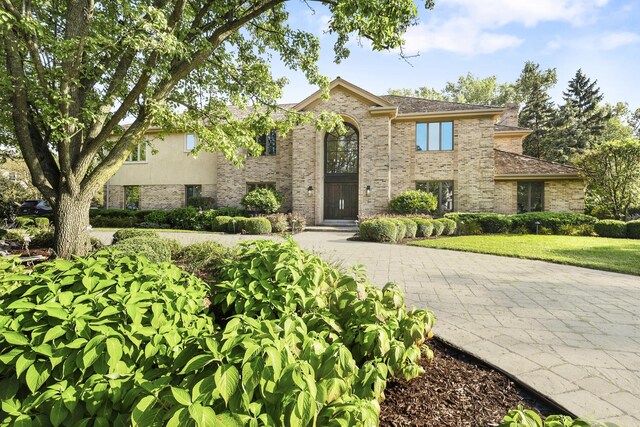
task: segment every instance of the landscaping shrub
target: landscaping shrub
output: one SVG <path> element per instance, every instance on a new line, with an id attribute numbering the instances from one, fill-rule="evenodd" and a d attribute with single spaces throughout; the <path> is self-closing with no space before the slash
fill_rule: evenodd
<path id="1" fill-rule="evenodd" d="M 621 238 L 625 238 L 627 235 L 627 225 L 625 222 L 617 220 L 601 220 L 596 223 L 594 227 L 595 231 L 598 235 L 602 237 Z"/>
<path id="2" fill-rule="evenodd" d="M 196 196 L 194 197 L 190 197 L 187 201 L 187 206 L 192 207 L 200 211 L 212 209 L 215 207 L 215 202 L 214 198 L 210 197 L 200 196 Z"/>
<path id="3" fill-rule="evenodd" d="M 445 217 L 456 222 L 461 234 L 480 234 L 485 233 L 496 234 L 509 232 L 511 227 L 511 219 L 509 216 L 492 213 L 446 213 Z"/>
<path id="4" fill-rule="evenodd" d="M 427 238 L 433 235 L 434 227 L 433 220 L 429 219 L 421 218 L 414 218 L 415 223 L 416 221 L 417 226 L 416 237 L 425 237 Z"/>
<path id="5" fill-rule="evenodd" d="M 289 213 L 287 217 L 288 226 L 292 233 L 296 234 L 295 233 L 304 231 L 306 227 L 306 218 L 303 214 Z"/>
<path id="6" fill-rule="evenodd" d="M 90 224 L 94 227 L 101 228 L 99 227 L 108 228 L 121 228 L 132 227 L 138 223 L 133 216 L 120 217 L 112 216 L 114 217 L 97 215 L 97 216 L 90 217 Z"/>
<path id="7" fill-rule="evenodd" d="M 21 217 L 16 217 L 14 221 L 19 228 L 25 228 L 30 227 L 35 225 L 34 220 L 32 217 L 28 217 L 25 216 Z"/>
<path id="8" fill-rule="evenodd" d="M 594 235 L 595 231 L 594 230 L 594 226 L 590 224 L 572 225 L 567 224 L 562 224 L 558 228 L 557 234 L 561 235 L 578 236 L 590 236 Z"/>
<path id="9" fill-rule="evenodd" d="M 557 234 L 562 225 L 594 225 L 598 220 L 594 217 L 588 215 L 573 213 L 539 212 L 530 212 L 521 214 L 511 215 L 511 228 L 514 230 L 525 226 L 530 233 L 536 233 L 536 222 L 540 223 L 538 228 L 543 227 L 550 229 L 552 234 Z"/>
<path id="10" fill-rule="evenodd" d="M 7 271 L 0 300 L 0 360 L 4 421 L 10 425 L 195 425 L 272 425 L 377 425 L 379 406 L 388 378 L 412 379 L 424 371 L 416 362 L 423 351 L 429 358 L 430 350 L 422 344 L 431 333 L 433 314 L 423 310 L 407 311 L 401 290 L 392 283 L 380 289 L 370 284 L 363 275 L 342 275 L 317 257 L 302 251 L 292 242 L 259 241 L 242 245 L 237 260 L 224 270 L 224 280 L 213 284 L 213 305 L 228 317 L 220 327 L 206 311 L 208 288 L 203 282 L 169 264 L 157 266 L 137 256 L 115 257 L 105 250 L 88 259 L 60 260 L 38 266 L 30 277 L 18 266 L 0 260 L 0 271 Z"/>
<path id="11" fill-rule="evenodd" d="M 406 231 L 405 232 L 405 237 L 408 238 L 412 238 L 416 237 L 417 227 L 417 223 L 413 220 L 409 218 L 397 218 L 398 221 L 402 222 L 405 226 Z"/>
<path id="12" fill-rule="evenodd" d="M 627 237 L 633 239 L 640 239 L 640 220 L 636 220 L 628 222 L 627 223 Z"/>
<path id="13" fill-rule="evenodd" d="M 202 229 L 199 219 L 199 213 L 194 207 L 185 207 L 172 210 L 167 212 L 166 221 L 172 226 L 170 228 L 188 230 L 198 230 Z"/>
<path id="14" fill-rule="evenodd" d="M 219 215 L 221 216 L 214 217 L 211 222 L 212 231 L 223 232 L 227 232 L 230 225 L 232 225 L 231 222 L 234 218 L 229 216 Z"/>
<path id="15" fill-rule="evenodd" d="M 394 219 L 390 219 L 396 224 L 397 232 L 396 237 L 396 241 L 400 241 L 404 239 L 406 234 L 406 227 L 404 223 L 395 217 Z"/>
<path id="16" fill-rule="evenodd" d="M 373 219 L 364 221 L 359 224 L 359 235 L 364 241 L 387 242 L 395 243 L 397 240 L 398 228 L 393 220 L 389 219 L 381 218 L 379 219 Z"/>
<path id="17" fill-rule="evenodd" d="M 28 234 L 27 230 L 23 229 L 7 229 L 4 238 L 7 241 L 11 241 L 21 243 L 25 242 L 24 241 L 24 237 Z"/>
<path id="18" fill-rule="evenodd" d="M 176 259 L 183 249 L 183 245 L 178 241 L 174 239 L 164 238 L 160 239 L 167 243 L 166 244 L 169 248 L 171 256 L 171 259 Z"/>
<path id="19" fill-rule="evenodd" d="M 215 208 L 216 215 L 228 216 L 235 217 L 242 217 L 246 216 L 246 211 L 242 209 L 233 207 L 224 207 L 216 209 Z"/>
<path id="20" fill-rule="evenodd" d="M 243 233 L 253 235 L 257 235 L 268 234 L 272 232 L 272 227 L 270 222 L 267 218 L 261 217 L 256 217 L 254 218 L 242 218 L 239 223 L 239 227 Z"/>
<path id="21" fill-rule="evenodd" d="M 112 244 L 115 244 L 122 240 L 129 239 L 135 237 L 141 237 L 158 238 L 160 237 L 158 233 L 154 231 L 137 229 L 133 228 L 127 228 L 121 229 L 116 231 L 113 235 Z"/>
<path id="22" fill-rule="evenodd" d="M 444 229 L 442 234 L 447 235 L 449 236 L 454 234 L 456 230 L 457 226 L 456 222 L 454 220 L 447 218 L 442 218 L 437 220 L 435 220 L 440 222 L 444 225 Z"/>
<path id="23" fill-rule="evenodd" d="M 438 203 L 437 197 L 435 195 L 419 190 L 408 190 L 393 198 L 389 203 L 389 209 L 391 213 L 407 215 L 412 214 L 429 214 L 436 211 Z"/>
<path id="24" fill-rule="evenodd" d="M 441 236 L 445 229 L 445 224 L 439 220 L 432 220 L 433 228 L 433 234 L 431 234 L 435 237 L 437 237 Z"/>
<path id="25" fill-rule="evenodd" d="M 168 217 L 169 211 L 154 210 L 148 212 L 144 217 L 144 222 L 149 223 L 155 223 L 159 225 L 168 224 Z"/>
<path id="26" fill-rule="evenodd" d="M 46 229 L 32 229 L 28 231 L 31 240 L 29 244 L 30 248 L 54 248 L 54 231 L 51 227 Z"/>
<path id="27" fill-rule="evenodd" d="M 34 223 L 37 228 L 44 229 L 48 228 L 50 224 L 50 220 L 48 218 L 44 217 L 38 217 L 34 218 Z"/>
<path id="28" fill-rule="evenodd" d="M 200 271 L 204 271 L 208 273 L 217 273 L 219 269 L 227 259 L 231 258 L 232 254 L 228 248 L 216 242 L 210 241 L 205 241 L 192 244 L 183 248 L 178 257 L 177 257 L 184 269 L 193 273 Z"/>
<path id="29" fill-rule="evenodd" d="M 259 214 L 268 214 L 276 212 L 280 209 L 282 202 L 282 196 L 278 194 L 273 190 L 268 188 L 256 188 L 245 195 L 241 200 L 241 204 L 247 211 Z"/>
<path id="30" fill-rule="evenodd" d="M 163 263 L 171 260 L 172 249 L 172 245 L 168 240 L 157 237 L 151 237 L 146 236 L 142 237 L 133 237 L 121 240 L 111 246 L 112 248 L 130 255 L 140 254 L 146 256 L 152 263 Z"/>
<path id="31" fill-rule="evenodd" d="M 277 213 L 275 214 L 268 215 L 264 217 L 270 222 L 272 232 L 277 233 L 281 233 L 287 231 L 289 227 L 286 215 L 281 213 Z"/>

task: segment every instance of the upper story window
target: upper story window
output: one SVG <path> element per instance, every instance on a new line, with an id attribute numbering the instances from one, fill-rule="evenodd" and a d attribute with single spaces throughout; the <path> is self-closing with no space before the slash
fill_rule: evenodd
<path id="1" fill-rule="evenodd" d="M 277 134 L 275 130 L 274 130 L 265 135 L 262 135 L 256 138 L 256 141 L 263 149 L 260 156 L 272 156 L 276 155 L 276 140 Z"/>
<path id="2" fill-rule="evenodd" d="M 416 123 L 416 151 L 449 151 L 453 150 L 453 122 L 431 122 L 429 123 Z"/>
<path id="3" fill-rule="evenodd" d="M 191 134 L 186 134 L 185 141 L 185 151 L 188 152 L 192 151 L 195 148 L 196 144 L 196 140 L 195 135 Z"/>
<path id="4" fill-rule="evenodd" d="M 147 146 L 146 141 L 142 143 L 138 144 L 131 152 L 126 162 L 146 162 L 146 156 Z"/>
<path id="5" fill-rule="evenodd" d="M 542 211 L 544 210 L 544 182 L 540 181 L 528 181 L 526 182 L 518 182 L 517 187 L 517 203 L 518 213 Z"/>

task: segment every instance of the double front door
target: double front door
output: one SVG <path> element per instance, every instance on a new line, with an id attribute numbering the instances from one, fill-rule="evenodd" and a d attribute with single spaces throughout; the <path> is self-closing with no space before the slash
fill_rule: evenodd
<path id="1" fill-rule="evenodd" d="M 329 220 L 333 219 L 338 220 L 353 220 L 357 219 L 358 211 L 358 182 L 325 182 L 324 196 L 325 200 L 325 207 L 324 218 Z"/>

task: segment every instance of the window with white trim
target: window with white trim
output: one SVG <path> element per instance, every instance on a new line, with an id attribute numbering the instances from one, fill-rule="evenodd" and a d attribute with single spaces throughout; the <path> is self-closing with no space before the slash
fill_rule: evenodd
<path id="1" fill-rule="evenodd" d="M 195 135 L 191 134 L 186 134 L 185 139 L 185 151 L 188 152 L 192 151 L 195 148 L 196 144 L 196 139 Z"/>
<path id="2" fill-rule="evenodd" d="M 142 162 L 146 162 L 146 158 L 147 144 L 146 142 L 142 142 L 132 149 L 131 153 L 126 161 L 128 163 Z"/>

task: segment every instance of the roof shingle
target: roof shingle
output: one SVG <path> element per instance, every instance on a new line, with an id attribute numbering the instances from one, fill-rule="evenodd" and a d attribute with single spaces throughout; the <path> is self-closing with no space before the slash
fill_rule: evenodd
<path id="1" fill-rule="evenodd" d="M 546 161 L 532 157 L 495 149 L 495 175 L 556 175 L 579 176 L 579 170 L 575 168 L 557 163 Z"/>
<path id="2" fill-rule="evenodd" d="M 380 97 L 398 107 L 398 114 L 415 113 L 427 113 L 436 112 L 459 111 L 470 111 L 490 109 L 498 109 L 503 107 L 497 106 L 480 105 L 472 104 L 467 104 L 445 101 L 431 100 L 422 98 L 394 95 L 381 95 Z"/>

